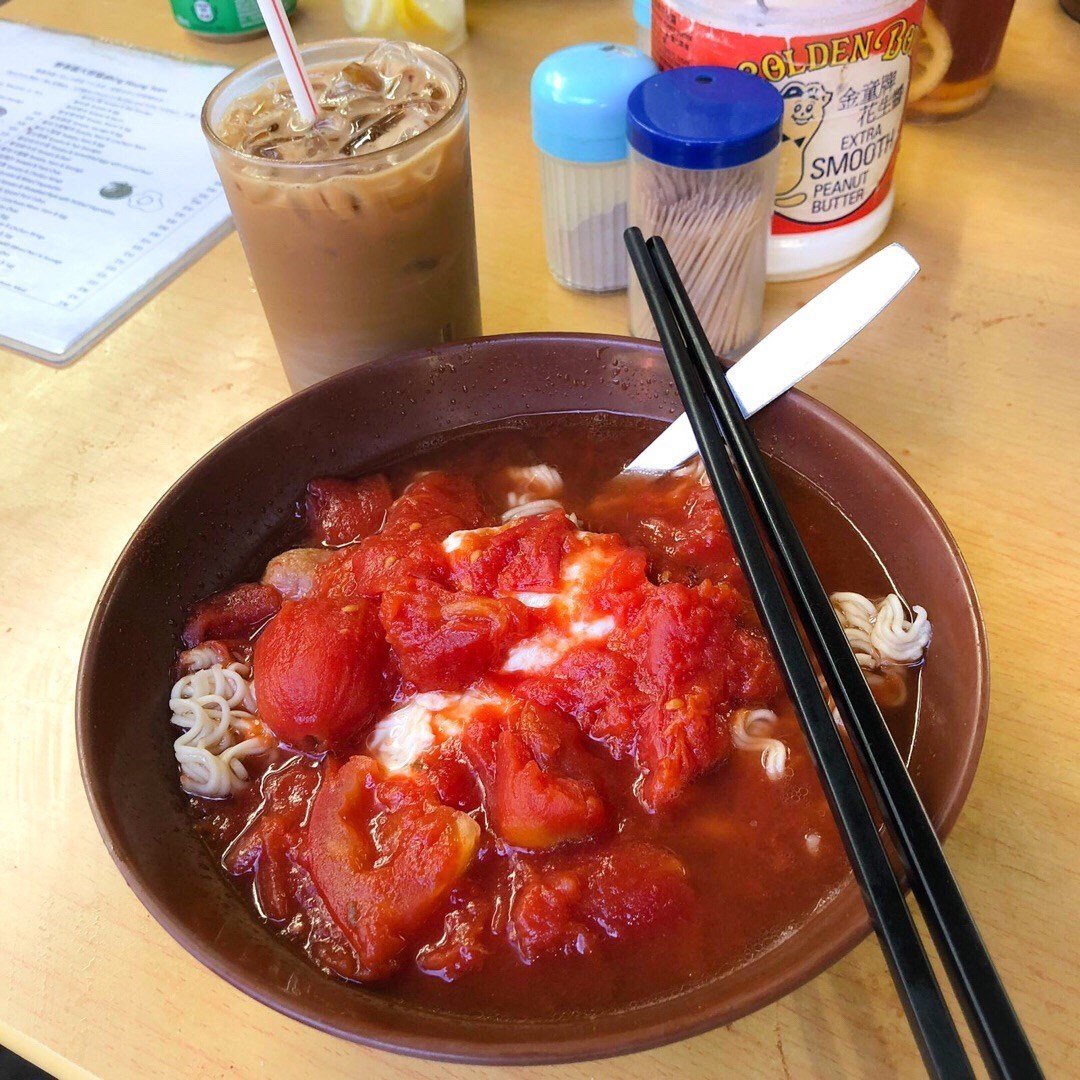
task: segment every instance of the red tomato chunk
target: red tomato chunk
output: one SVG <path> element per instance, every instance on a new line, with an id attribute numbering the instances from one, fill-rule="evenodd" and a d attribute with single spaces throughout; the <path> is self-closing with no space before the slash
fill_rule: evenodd
<path id="1" fill-rule="evenodd" d="M 473 544 L 466 542 L 452 560 L 452 579 L 464 590 L 491 596 L 500 593 L 523 591 L 553 591 L 558 584 L 561 564 L 568 539 L 574 530 L 563 512 L 552 512 L 525 518 L 488 536 L 479 536 Z"/>
<path id="2" fill-rule="evenodd" d="M 217 594 L 195 605 L 182 633 L 184 646 L 191 648 L 211 639 L 246 639 L 277 612 L 283 600 L 277 590 L 267 585 L 246 583 Z"/>
<path id="3" fill-rule="evenodd" d="M 320 543 L 336 547 L 352 543 L 371 535 L 380 529 L 393 500 L 389 483 L 384 476 L 378 474 L 359 481 L 350 481 L 330 478 L 313 480 L 308 484 L 304 504 L 304 512 L 307 529 L 312 539 Z"/>
<path id="4" fill-rule="evenodd" d="M 623 938 L 648 929 L 667 931 L 694 914 L 695 898 L 686 880 L 686 870 L 672 852 L 652 844 L 638 842 L 614 843 L 604 849 L 555 861 L 545 867 L 521 866 L 522 885 L 516 892 L 510 918 L 513 941 L 522 960 L 531 964 L 545 954 L 588 954 L 604 938 Z"/>
<path id="5" fill-rule="evenodd" d="M 617 760 L 633 753 L 637 737 L 637 719 L 647 707 L 647 700 L 634 683 L 634 668 L 630 660 L 597 645 L 582 645 L 569 650 L 548 674 L 526 679 L 517 685 L 516 692 L 521 696 L 572 717 L 584 733 L 594 740 L 603 743 Z"/>
<path id="6" fill-rule="evenodd" d="M 286 602 L 255 643 L 253 659 L 254 682 L 261 718 L 284 743 L 308 750 L 344 747 L 363 733 L 390 697 L 388 651 L 373 603 L 363 598 L 350 605 L 318 597 Z"/>
<path id="7" fill-rule="evenodd" d="M 590 509 L 590 516 L 598 524 L 616 531 L 645 548 L 654 575 L 692 583 L 706 576 L 718 580 L 741 581 L 741 574 L 720 508 L 711 487 L 700 482 L 700 473 L 680 476 L 668 475 L 651 481 L 617 485 L 603 494 Z"/>
<path id="8" fill-rule="evenodd" d="M 444 906 L 454 885 L 463 877 L 476 852 L 480 830 L 473 818 L 432 801 L 420 786 L 410 793 L 398 786 L 388 790 L 379 782 L 377 766 L 369 759 L 358 755 L 339 767 L 331 763 L 310 815 L 308 856 L 311 874 L 322 899 L 360 958 L 356 976 L 365 981 L 386 977 L 400 965 L 407 947 L 431 917 Z"/>
<path id="9" fill-rule="evenodd" d="M 638 719 L 637 759 L 646 776 L 640 792 L 644 805 L 656 809 L 668 805 L 698 776 L 728 756 L 731 736 L 725 718 L 734 706 L 743 702 L 748 685 L 744 661 L 752 652 L 762 665 L 771 663 L 764 649 L 756 654 L 751 636 L 736 623 L 745 603 L 732 587 L 705 582 L 694 588 L 674 583 L 653 587 L 626 626 L 614 633 L 610 647 L 634 661 L 636 687 L 651 700 Z M 768 686 L 774 694 L 777 687 L 764 666 L 752 676 L 753 689 Z"/>
<path id="10" fill-rule="evenodd" d="M 426 538 L 410 539 L 402 535 L 397 536 L 380 533 L 356 545 L 339 550 L 317 570 L 313 594 L 347 602 L 363 598 L 377 598 L 386 590 L 398 584 L 408 586 L 421 579 L 447 584 L 449 578 L 449 563 L 440 543 Z"/>
<path id="11" fill-rule="evenodd" d="M 486 517 L 479 494 L 474 484 L 466 478 L 456 474 L 433 472 L 424 475 L 409 485 L 389 511 L 383 533 L 389 537 L 402 534 L 441 539 L 456 531 L 477 528 L 485 523 Z"/>
<path id="12" fill-rule="evenodd" d="M 424 973 L 452 982 L 481 967 L 490 950 L 490 924 L 494 905 L 473 888 L 446 914 L 439 939 L 422 947 L 417 953 L 416 966 Z"/>
<path id="13" fill-rule="evenodd" d="M 489 823 L 496 834 L 515 848 L 537 850 L 551 848 L 565 842 L 582 840 L 600 833 L 608 826 L 607 810 L 597 784 L 595 768 L 585 750 L 580 733 L 574 725 L 549 712 L 527 705 L 500 718 L 482 716 L 469 723 L 463 739 L 466 753 L 476 767 L 484 788 Z"/>
<path id="14" fill-rule="evenodd" d="M 223 859 L 226 869 L 232 874 L 253 873 L 256 899 L 268 919 L 281 923 L 287 921 L 298 909 L 297 889 L 293 870 L 299 858 L 304 839 L 303 825 L 322 773 L 307 763 L 293 762 L 282 769 L 265 774 L 261 786 L 262 801 L 257 812 L 229 847 Z"/>
<path id="15" fill-rule="evenodd" d="M 361 597 L 377 597 L 393 586 L 408 586 L 421 579 L 449 585 L 449 562 L 440 542 L 452 532 L 479 527 L 485 519 L 478 492 L 469 481 L 448 474 L 430 473 L 411 483 L 389 509 L 383 529 L 354 547 L 342 550 L 320 568 L 316 578 L 315 594 L 348 601 Z"/>
<path id="16" fill-rule="evenodd" d="M 379 610 L 380 619 L 404 677 L 420 690 L 451 690 L 464 689 L 499 663 L 512 643 L 525 635 L 529 625 L 529 611 L 517 600 L 492 598 L 450 591 L 430 581 L 417 581 L 409 588 L 393 588 L 384 593 Z"/>

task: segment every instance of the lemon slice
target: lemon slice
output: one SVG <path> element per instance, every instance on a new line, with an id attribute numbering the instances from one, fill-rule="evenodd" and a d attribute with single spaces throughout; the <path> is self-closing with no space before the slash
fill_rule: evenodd
<path id="1" fill-rule="evenodd" d="M 915 102 L 929 94 L 941 84 L 952 62 L 953 51 L 948 33 L 928 5 L 924 11 L 917 43 L 913 54 L 908 103 Z"/>
<path id="2" fill-rule="evenodd" d="M 396 12 L 398 21 L 407 34 L 419 37 L 446 36 L 454 31 L 459 18 L 460 3 L 455 0 L 397 0 Z"/>
<path id="3" fill-rule="evenodd" d="M 387 36 L 393 27 L 394 11 L 393 0 L 344 0 L 344 13 L 346 21 L 354 32 L 374 36 Z"/>

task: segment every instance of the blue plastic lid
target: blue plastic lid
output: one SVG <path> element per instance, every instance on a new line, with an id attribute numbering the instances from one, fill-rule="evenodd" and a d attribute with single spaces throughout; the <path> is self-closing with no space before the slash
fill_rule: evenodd
<path id="1" fill-rule="evenodd" d="M 773 149 L 779 142 L 783 108 L 782 96 L 771 84 L 758 77 L 730 68 L 701 66 L 669 70 L 645 80 L 629 95 L 627 123 L 629 142 L 638 152 L 659 163 L 693 170 L 729 167 L 753 161 Z"/>
<path id="2" fill-rule="evenodd" d="M 534 73 L 531 84 L 531 100 L 534 143 L 545 153 L 568 161 L 594 163 L 622 160 L 626 157 L 626 104 L 629 91 L 658 70 L 656 64 L 639 50 L 623 45 L 590 43 L 573 46 L 554 53 L 541 62 Z"/>
<path id="3" fill-rule="evenodd" d="M 633 0 L 633 16 L 636 23 L 643 28 L 649 28 L 651 25 L 652 9 L 652 0 Z"/>

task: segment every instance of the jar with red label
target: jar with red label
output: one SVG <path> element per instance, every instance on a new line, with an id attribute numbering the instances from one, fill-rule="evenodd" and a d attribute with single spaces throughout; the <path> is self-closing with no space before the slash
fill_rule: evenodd
<path id="1" fill-rule="evenodd" d="M 764 6 L 756 0 L 653 0 L 652 54 L 661 69 L 706 64 L 733 67 L 760 76 L 776 86 L 785 102 L 779 168 L 768 249 L 767 276 L 772 282 L 805 278 L 835 270 L 855 258 L 879 237 L 888 223 L 894 203 L 893 179 L 915 43 L 925 0 L 776 0 Z"/>

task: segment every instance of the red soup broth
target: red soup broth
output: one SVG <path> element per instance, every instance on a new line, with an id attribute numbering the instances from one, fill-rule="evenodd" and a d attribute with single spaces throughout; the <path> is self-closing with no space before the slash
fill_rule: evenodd
<path id="1" fill-rule="evenodd" d="M 657 809 L 642 806 L 640 774 L 632 755 L 616 760 L 600 742 L 582 739 L 576 755 L 606 805 L 602 837 L 565 842 L 543 852 L 515 849 L 493 835 L 483 806 L 482 786 L 459 759 L 442 795 L 484 825 L 470 869 L 415 931 L 389 973 L 370 983 L 378 992 L 423 1007 L 467 1015 L 534 1019 L 610 1010 L 664 996 L 737 968 L 794 933 L 850 877 L 849 867 L 797 722 L 784 692 L 775 688 L 750 704 L 774 709 L 779 719 L 769 734 L 787 744 L 787 768 L 781 779 L 770 779 L 757 752 L 733 749 Z M 654 421 L 601 413 L 526 418 L 462 431 L 418 446 L 378 469 L 390 482 L 359 515 L 383 519 L 382 501 L 395 497 L 417 476 L 432 469 L 471 479 L 485 508 L 485 526 L 497 523 L 510 486 L 505 468 L 548 463 L 563 476 L 560 503 L 590 530 L 617 532 L 631 545 L 645 547 L 649 580 L 698 588 L 708 578 L 738 591 L 742 622 L 760 632 L 739 567 L 723 535 L 703 544 L 703 522 L 716 529 L 712 492 L 687 477 L 677 489 L 642 479 L 612 493 L 609 481 L 660 429 Z M 190 799 L 194 824 L 260 918 L 334 976 L 356 977 L 355 959 L 307 870 L 306 837 L 316 791 L 355 749 L 305 756 L 283 745 L 254 765 L 252 783 L 227 800 Z M 868 542 L 819 488 L 775 460 L 769 464 L 827 589 L 882 596 L 893 587 Z M 534 881 L 545 883 L 537 915 L 544 933 L 555 923 L 559 948 L 536 948 L 509 926 Z M 550 910 L 561 888 L 602 895 L 613 881 L 619 912 L 593 910 L 574 937 L 578 908 Z M 903 703 L 884 709 L 899 746 L 910 749 L 917 700 L 917 672 L 906 672 Z M 326 541 L 326 533 L 296 525 L 293 543 Z M 465 923 L 483 930 L 462 947 L 457 933 Z M 322 514 L 330 532 L 353 519 Z M 617 849 L 622 852 L 597 876 L 598 859 Z M 234 655 L 248 656 L 250 646 L 232 641 Z M 397 685 L 397 701 L 412 691 Z M 277 543 L 269 557 L 292 543 Z"/>

